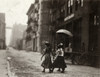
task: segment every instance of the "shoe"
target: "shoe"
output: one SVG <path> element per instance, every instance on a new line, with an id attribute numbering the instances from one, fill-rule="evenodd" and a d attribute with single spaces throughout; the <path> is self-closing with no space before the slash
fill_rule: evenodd
<path id="1" fill-rule="evenodd" d="M 53 70 L 50 70 L 49 73 L 53 73 Z"/>
<path id="2" fill-rule="evenodd" d="M 42 72 L 44 73 L 46 71 L 43 70 Z"/>
<path id="3" fill-rule="evenodd" d="M 60 67 L 59 69 L 56 71 L 60 71 Z"/>
<path id="4" fill-rule="evenodd" d="M 56 71 L 61 71 L 59 69 Z"/>
<path id="5" fill-rule="evenodd" d="M 52 73 L 54 71 L 49 71 L 49 73 Z"/>
<path id="6" fill-rule="evenodd" d="M 64 71 L 61 71 L 61 73 L 64 73 Z"/>

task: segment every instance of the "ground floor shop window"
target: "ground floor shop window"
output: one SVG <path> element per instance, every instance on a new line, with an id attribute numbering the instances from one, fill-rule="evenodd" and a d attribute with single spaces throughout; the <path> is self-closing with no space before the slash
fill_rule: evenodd
<path id="1" fill-rule="evenodd" d="M 98 45 L 98 27 L 96 19 L 96 15 L 94 14 L 90 14 L 90 19 L 89 24 L 90 22 L 89 27 L 89 51 L 93 52 L 96 51 L 97 51 Z"/>
<path id="2" fill-rule="evenodd" d="M 73 36 L 74 34 L 73 39 L 73 51 L 77 52 L 81 50 L 81 20 L 75 20 L 73 23 Z"/>

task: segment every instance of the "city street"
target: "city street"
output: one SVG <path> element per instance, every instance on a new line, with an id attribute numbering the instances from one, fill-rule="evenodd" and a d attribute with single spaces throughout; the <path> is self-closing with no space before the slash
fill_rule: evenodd
<path id="1" fill-rule="evenodd" d="M 10 76 L 15 77 L 62 77 L 60 76 L 64 77 L 68 76 L 66 77 L 100 77 L 100 70 L 99 68 L 95 68 L 87 66 L 72 65 L 68 65 L 66 69 L 64 74 L 59 72 L 58 73 L 56 68 L 54 72 L 55 73 L 48 73 L 48 70 L 46 70 L 46 73 L 43 73 L 41 72 L 42 70 L 40 56 L 41 58 L 41 54 L 37 52 L 33 52 L 19 51 L 15 50 L 11 48 L 9 49 L 11 50 L 7 51 L 7 52 L 9 64 L 8 66 L 10 69 L 9 68 L 10 72 Z"/>
<path id="2" fill-rule="evenodd" d="M 0 77 L 100 77 L 100 25 L 100 0 L 23 0 L 0 0 Z M 57 67 L 62 68 L 62 70 L 61 71 L 56 68 Z M 42 53 L 44 53 L 43 57 Z M 51 55 L 52 52 L 52 57 Z"/>

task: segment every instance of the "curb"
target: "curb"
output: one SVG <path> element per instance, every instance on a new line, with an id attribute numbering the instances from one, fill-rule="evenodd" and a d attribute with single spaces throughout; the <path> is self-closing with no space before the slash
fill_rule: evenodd
<path id="1" fill-rule="evenodd" d="M 10 65 L 8 59 L 7 61 L 7 65 L 8 77 L 13 77 L 11 76 Z"/>
<path id="2" fill-rule="evenodd" d="M 7 57 L 7 67 L 8 77 L 16 77 L 15 74 L 16 73 L 11 72 L 11 66 L 10 65 L 11 57 Z"/>

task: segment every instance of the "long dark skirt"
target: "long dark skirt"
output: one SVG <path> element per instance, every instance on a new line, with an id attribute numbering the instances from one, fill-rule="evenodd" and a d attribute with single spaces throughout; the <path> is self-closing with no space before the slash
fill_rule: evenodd
<path id="1" fill-rule="evenodd" d="M 52 67 L 52 63 L 50 54 L 45 54 L 45 58 L 41 65 L 42 67 L 47 68 L 51 68 Z"/>
<path id="2" fill-rule="evenodd" d="M 52 65 L 53 68 L 66 68 L 66 64 L 64 60 L 64 57 L 62 56 L 58 56 L 55 60 L 53 64 Z"/>

